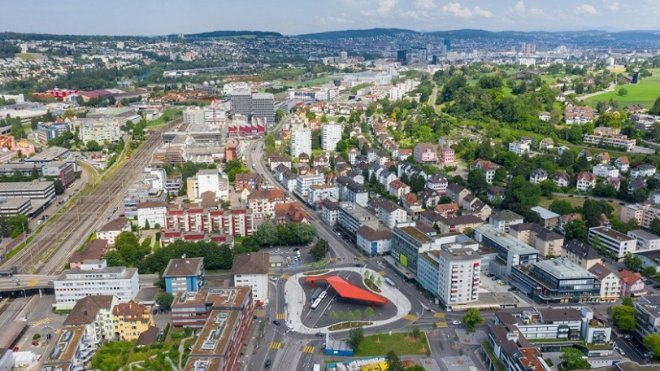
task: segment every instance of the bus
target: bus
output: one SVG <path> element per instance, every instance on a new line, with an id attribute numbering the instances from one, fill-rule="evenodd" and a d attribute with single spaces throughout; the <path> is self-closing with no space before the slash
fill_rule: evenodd
<path id="1" fill-rule="evenodd" d="M 384 279 L 385 283 L 391 286 L 395 286 L 395 284 L 390 278 L 386 277 Z"/>
<path id="2" fill-rule="evenodd" d="M 318 298 L 321 293 L 322 291 L 323 293 L 323 288 L 320 288 L 320 287 L 313 290 L 311 296 L 311 300 L 309 301 L 313 302 Z"/>
<path id="3" fill-rule="evenodd" d="M 315 310 L 321 303 L 325 297 L 327 293 L 326 291 L 322 291 L 312 304 L 311 307 L 312 310 Z"/>

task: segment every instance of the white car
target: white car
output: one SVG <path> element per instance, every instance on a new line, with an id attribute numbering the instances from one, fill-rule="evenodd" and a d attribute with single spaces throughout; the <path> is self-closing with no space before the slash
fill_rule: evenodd
<path id="1" fill-rule="evenodd" d="M 456 320 L 452 321 L 452 324 L 455 325 L 461 325 L 462 323 L 462 322 L 458 320 Z"/>

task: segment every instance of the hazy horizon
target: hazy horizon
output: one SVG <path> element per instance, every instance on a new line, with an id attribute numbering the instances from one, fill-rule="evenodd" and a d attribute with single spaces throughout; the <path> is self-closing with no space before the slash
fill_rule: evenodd
<path id="1" fill-rule="evenodd" d="M 186 34 L 222 30 L 252 30 L 276 32 L 291 35 L 352 29 L 401 28 L 424 32 L 464 29 L 477 29 L 491 31 L 551 32 L 597 30 L 610 32 L 643 30 L 658 31 L 660 12 L 660 0 L 556 0 L 550 3 L 542 0 L 500 0 L 496 2 L 480 0 L 330 0 L 323 4 L 302 0 L 284 0 L 279 2 L 248 0 L 237 3 L 227 3 L 208 0 L 199 0 L 191 4 L 178 0 L 143 0 L 139 1 L 117 0 L 113 2 L 93 2 L 78 0 L 54 3 L 35 0 L 26 0 L 5 5 L 0 16 L 0 32 L 39 33 L 66 35 L 133 36 L 158 36 L 182 33 Z"/>

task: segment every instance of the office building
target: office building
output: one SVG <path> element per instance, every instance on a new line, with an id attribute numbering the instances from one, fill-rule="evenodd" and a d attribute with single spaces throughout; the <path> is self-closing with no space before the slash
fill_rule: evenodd
<path id="1" fill-rule="evenodd" d="M 247 286 L 251 288 L 254 301 L 258 303 L 268 303 L 268 283 L 269 261 L 269 254 L 264 252 L 252 252 L 250 253 L 238 254 L 233 257 L 232 272 L 234 279 L 234 285 L 238 287 Z"/>
<path id="2" fill-rule="evenodd" d="M 299 157 L 302 153 L 309 155 L 312 153 L 311 130 L 310 128 L 301 125 L 297 125 L 291 128 L 290 153 L 293 158 Z"/>
<path id="3" fill-rule="evenodd" d="M 496 273 L 510 275 L 514 266 L 527 265 L 538 261 L 540 252 L 532 247 L 518 240 L 509 234 L 502 232 L 490 225 L 482 225 L 475 228 L 475 239 L 482 244 L 495 250 L 497 254 L 496 264 L 502 267 L 498 271 L 494 271 L 495 265 L 491 263 L 489 267 L 491 273 Z"/>
<path id="4" fill-rule="evenodd" d="M 33 181 L 31 182 L 18 182 L 0 183 L 0 199 L 4 199 L 17 198 L 35 200 L 43 203 L 47 203 L 51 201 L 55 198 L 55 189 L 53 181 Z"/>
<path id="5" fill-rule="evenodd" d="M 594 227 L 589 229 L 588 236 L 588 240 L 592 246 L 597 245 L 613 253 L 617 259 L 623 259 L 626 254 L 629 253 L 634 254 L 636 251 L 637 240 L 631 237 L 609 228 L 600 226 L 602 227 Z"/>
<path id="6" fill-rule="evenodd" d="M 556 258 L 554 259 L 535 262 L 528 265 L 520 265 L 512 268 L 511 277 L 514 286 L 524 293 L 540 303 L 594 302 L 598 302 L 600 297 L 600 283 L 596 275 L 564 258 Z"/>
<path id="7" fill-rule="evenodd" d="M 212 310 L 242 310 L 249 307 L 252 307 L 253 301 L 250 287 L 245 286 L 241 287 L 213 288 L 206 287 L 196 292 L 180 292 L 175 295 L 172 305 L 172 325 L 176 327 L 203 328 Z"/>
<path id="8" fill-rule="evenodd" d="M 542 257 L 560 257 L 563 253 L 563 249 L 564 237 L 557 233 L 542 227 L 541 225 L 534 223 L 524 223 L 511 226 L 509 233 L 517 239 L 522 242 L 537 249 Z"/>
<path id="9" fill-rule="evenodd" d="M 640 298 L 634 303 L 635 308 L 636 326 L 635 332 L 642 338 L 647 335 L 655 333 L 660 335 L 660 295 L 648 295 Z"/>
<path id="10" fill-rule="evenodd" d="M 91 270 L 86 269 L 74 270 L 65 270 L 53 281 L 55 296 L 55 309 L 60 310 L 65 310 L 72 309 L 75 305 L 77 301 L 87 296 L 100 295 L 109 295 L 116 296 L 119 301 L 126 301 L 134 299 L 137 295 L 139 290 L 138 272 L 136 268 L 116 267 L 109 267 L 105 264 L 102 264 L 102 268 Z"/>
<path id="11" fill-rule="evenodd" d="M 398 226 L 393 229 L 391 248 L 391 255 L 399 264 L 414 274 L 417 274 L 418 264 L 418 258 L 421 253 L 428 251 L 439 246 L 434 239 L 415 226 L 411 225 Z"/>
<path id="12" fill-rule="evenodd" d="M 328 151 L 335 151 L 337 143 L 342 139 L 343 127 L 339 124 L 324 124 L 321 128 L 321 145 L 323 150 Z"/>
<path id="13" fill-rule="evenodd" d="M 637 240 L 636 247 L 636 253 L 660 250 L 660 237 L 654 234 L 641 229 L 637 229 L 628 232 L 627 235 Z"/>
<path id="14" fill-rule="evenodd" d="M 162 276 L 165 283 L 165 289 L 167 293 L 174 294 L 178 292 L 196 292 L 203 286 L 205 274 L 203 258 L 178 258 L 176 259 L 170 259 L 170 260 Z"/>
<path id="15" fill-rule="evenodd" d="M 270 93 L 257 93 L 252 95 L 252 115 L 253 119 L 256 118 L 264 121 L 266 125 L 271 125 L 275 123 L 274 95 Z"/>
<path id="16" fill-rule="evenodd" d="M 542 354 L 534 344 L 529 343 L 521 333 L 517 329 L 509 330 L 505 325 L 488 325 L 487 334 L 487 342 L 482 343 L 482 353 L 489 370 L 519 370 L 552 371 L 551 367 L 544 359 Z"/>
<path id="17" fill-rule="evenodd" d="M 356 242 L 358 230 L 363 226 L 367 226 L 374 230 L 380 229 L 381 224 L 378 218 L 363 207 L 355 203 L 349 202 L 340 202 L 337 217 L 337 226 L 342 233 Z"/>
<path id="18" fill-rule="evenodd" d="M 366 225 L 364 225 L 358 229 L 357 233 L 356 242 L 357 246 L 370 256 L 379 256 L 390 252 L 391 248 L 391 239 L 392 233 L 390 229 L 386 228 L 374 229 Z"/>
<path id="19" fill-rule="evenodd" d="M 137 205 L 137 223 L 140 228 L 146 228 L 144 227 L 152 228 L 161 227 L 165 225 L 165 218 L 167 211 L 167 207 L 165 203 L 159 202 L 142 202 Z"/>

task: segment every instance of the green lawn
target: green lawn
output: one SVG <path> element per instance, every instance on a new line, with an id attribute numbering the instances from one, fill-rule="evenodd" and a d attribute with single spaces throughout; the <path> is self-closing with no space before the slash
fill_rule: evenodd
<path id="1" fill-rule="evenodd" d="M 660 68 L 655 69 L 651 69 L 653 76 L 644 78 L 637 84 L 633 85 L 617 86 L 614 91 L 594 96 L 585 101 L 590 105 L 595 106 L 598 101 L 609 101 L 611 98 L 618 102 L 621 108 L 631 104 L 640 104 L 648 108 L 650 108 L 658 97 L 660 97 Z M 628 94 L 624 96 L 619 96 L 618 91 L 621 86 L 628 91 Z"/>
<path id="2" fill-rule="evenodd" d="M 546 198 L 542 198 L 538 205 L 543 207 L 548 208 L 551 203 L 555 200 L 563 200 L 568 202 L 574 207 L 581 207 L 588 196 L 581 196 L 575 195 L 574 197 L 562 196 L 555 196 L 551 199 Z M 607 202 L 614 208 L 613 214 L 615 217 L 620 218 L 622 208 L 618 201 L 611 202 Z"/>
<path id="3" fill-rule="evenodd" d="M 387 334 L 381 334 L 366 336 L 354 354 L 356 356 L 383 356 L 390 351 L 394 351 L 398 356 L 407 355 L 426 355 L 429 350 L 426 336 L 424 332 L 420 332 L 419 339 L 412 338 L 408 333 L 393 333 L 391 336 Z"/>

